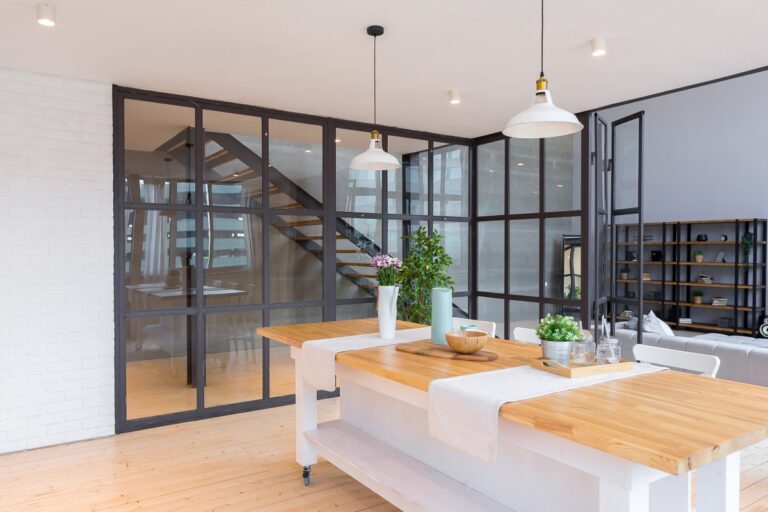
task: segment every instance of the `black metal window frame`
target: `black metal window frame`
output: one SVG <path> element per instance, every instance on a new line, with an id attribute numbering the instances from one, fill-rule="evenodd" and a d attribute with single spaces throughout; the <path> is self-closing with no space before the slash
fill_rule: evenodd
<path id="1" fill-rule="evenodd" d="M 576 115 L 585 127 L 580 136 L 581 157 L 580 166 L 581 172 L 580 209 L 563 211 L 546 211 L 545 158 L 546 139 L 539 139 L 539 200 L 538 211 L 524 214 L 510 214 L 510 139 L 500 133 L 478 138 L 473 140 L 472 197 L 471 203 L 472 213 L 472 262 L 478 262 L 478 225 L 484 222 L 504 221 L 504 292 L 491 292 L 478 290 L 478 264 L 473 265 L 470 282 L 474 285 L 471 292 L 471 312 L 477 312 L 477 298 L 485 298 L 502 300 L 504 305 L 504 317 L 505 333 L 498 333 L 508 340 L 511 336 L 510 327 L 510 301 L 538 304 L 539 319 L 544 316 L 547 305 L 564 306 L 579 306 L 582 320 L 588 323 L 589 313 L 589 259 L 590 243 L 589 215 L 590 201 L 589 156 L 589 144 L 588 113 Z M 509 273 L 510 263 L 509 247 L 510 237 L 510 221 L 523 220 L 538 220 L 539 261 L 543 263 L 545 252 L 545 224 L 547 219 L 580 217 L 581 242 L 581 271 L 582 292 L 580 300 L 576 301 L 546 296 L 544 265 L 540 263 L 538 279 L 538 295 L 534 296 L 514 294 L 510 293 Z M 504 141 L 504 214 L 478 216 L 478 184 L 477 147 L 499 141 Z"/>
<path id="2" fill-rule="evenodd" d="M 472 208 L 472 193 L 473 143 L 471 139 L 393 127 L 377 126 L 383 135 L 386 149 L 390 135 L 428 141 L 428 211 L 426 215 L 397 214 L 388 212 L 388 180 L 383 178 L 382 213 L 361 213 L 336 210 L 336 159 L 334 139 L 336 129 L 370 131 L 374 126 L 370 124 L 206 99 L 118 86 L 113 86 L 114 140 L 114 177 L 115 349 L 115 407 L 116 429 L 118 433 L 193 420 L 290 404 L 295 401 L 294 395 L 270 397 L 269 339 L 262 339 L 262 399 L 205 407 L 204 386 L 197 383 L 196 406 L 194 410 L 133 419 L 127 419 L 126 400 L 126 385 L 125 328 L 127 320 L 134 317 L 185 315 L 191 320 L 195 373 L 205 376 L 205 316 L 211 313 L 246 312 L 262 312 L 262 325 L 270 325 L 270 312 L 278 310 L 317 307 L 321 308 L 323 321 L 336 320 L 336 306 L 373 303 L 375 298 L 336 299 L 335 257 L 336 219 L 343 218 L 375 219 L 381 221 L 382 251 L 388 251 L 387 230 L 389 220 L 406 220 L 426 222 L 431 233 L 436 222 L 453 222 L 466 223 L 470 240 L 472 236 L 471 216 L 433 216 L 433 154 L 436 142 L 466 146 L 468 151 L 468 199 Z M 279 215 L 286 215 L 286 211 L 270 207 L 268 198 L 258 206 L 234 207 L 203 204 L 203 111 L 211 111 L 259 117 L 262 124 L 262 190 L 269 190 L 269 120 L 290 121 L 321 126 L 323 147 L 322 209 L 299 209 L 290 214 L 323 218 L 323 292 L 320 300 L 271 303 L 269 296 L 269 218 Z M 124 160 L 125 100 L 135 100 L 194 108 L 194 170 L 196 199 L 193 204 L 159 204 L 126 202 L 124 195 L 125 164 Z M 144 311 L 128 311 L 125 302 L 125 240 L 124 211 L 137 210 L 170 210 L 194 214 L 198 263 L 195 267 L 197 288 L 193 304 L 187 307 Z M 262 220 L 262 287 L 262 301 L 257 304 L 214 306 L 203 303 L 204 267 L 201 263 L 204 213 L 237 213 L 258 215 Z M 456 293 L 455 297 L 467 297 L 471 307 L 473 256 L 468 250 L 468 289 Z M 403 189 L 407 185 L 403 168 Z M 321 392 L 321 397 L 334 395 Z"/>

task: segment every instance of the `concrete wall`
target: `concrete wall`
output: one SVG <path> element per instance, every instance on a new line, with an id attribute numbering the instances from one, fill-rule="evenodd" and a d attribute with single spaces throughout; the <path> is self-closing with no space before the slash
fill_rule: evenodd
<path id="1" fill-rule="evenodd" d="M 114 434 L 114 386 L 112 130 L 111 86 L 107 84 L 0 69 L 0 284 L 0 453 Z"/>
<path id="2" fill-rule="evenodd" d="M 762 72 L 600 111 L 600 116 L 609 122 L 640 110 L 645 110 L 644 215 L 647 222 L 706 219 L 768 217 L 768 148 L 768 72 Z"/>

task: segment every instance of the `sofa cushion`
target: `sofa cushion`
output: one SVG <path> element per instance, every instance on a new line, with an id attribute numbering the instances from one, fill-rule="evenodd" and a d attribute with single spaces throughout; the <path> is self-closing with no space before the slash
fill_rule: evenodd
<path id="1" fill-rule="evenodd" d="M 643 318 L 643 328 L 644 332 L 652 333 L 656 333 L 667 336 L 674 336 L 673 330 L 662 320 L 655 315 L 653 311 L 651 311 Z"/>

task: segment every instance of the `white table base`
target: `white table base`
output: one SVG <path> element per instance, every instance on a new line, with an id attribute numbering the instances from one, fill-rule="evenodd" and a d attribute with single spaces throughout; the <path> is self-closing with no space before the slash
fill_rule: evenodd
<path id="1" fill-rule="evenodd" d="M 299 465 L 312 466 L 320 455 L 403 510 L 425 511 L 513 510 L 519 512 L 578 511 L 591 512 L 686 512 L 690 510 L 690 474 L 674 476 L 559 437 L 501 419 L 499 427 L 499 458 L 496 465 L 491 465 L 444 445 L 429 435 L 427 421 L 427 393 L 367 372 L 338 365 L 337 374 L 341 383 L 341 421 L 317 426 L 316 390 L 305 384 L 298 370 L 296 376 L 296 454 Z M 739 452 L 697 470 L 698 485 L 697 512 L 737 512 L 739 499 Z M 291 349 L 294 359 L 301 357 L 300 349 Z"/>

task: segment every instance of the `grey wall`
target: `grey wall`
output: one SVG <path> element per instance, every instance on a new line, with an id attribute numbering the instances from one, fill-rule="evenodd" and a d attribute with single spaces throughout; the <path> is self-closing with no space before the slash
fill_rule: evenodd
<path id="1" fill-rule="evenodd" d="M 609 122 L 640 110 L 645 110 L 644 214 L 646 222 L 731 218 L 768 217 L 768 71 L 737 78 L 600 111 L 600 116 Z"/>

